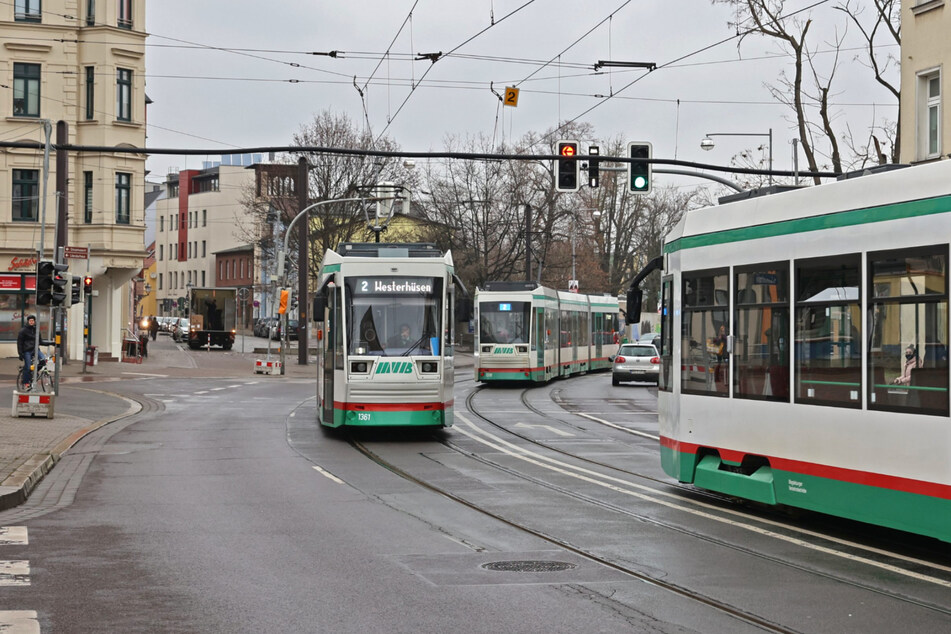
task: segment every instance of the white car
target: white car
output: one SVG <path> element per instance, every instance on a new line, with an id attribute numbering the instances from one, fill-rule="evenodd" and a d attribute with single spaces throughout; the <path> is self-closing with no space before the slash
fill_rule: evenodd
<path id="1" fill-rule="evenodd" d="M 656 348 L 653 344 L 629 343 L 621 346 L 617 355 L 613 356 L 612 375 L 612 385 L 617 386 L 623 381 L 645 381 L 657 383 L 659 378 L 660 358 Z"/>

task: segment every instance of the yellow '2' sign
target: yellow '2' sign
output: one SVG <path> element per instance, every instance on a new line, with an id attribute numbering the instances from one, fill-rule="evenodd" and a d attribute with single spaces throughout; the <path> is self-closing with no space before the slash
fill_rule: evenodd
<path id="1" fill-rule="evenodd" d="M 505 91 L 504 104 L 506 106 L 517 107 L 518 103 L 519 93 L 519 89 L 515 87 L 507 87 Z"/>

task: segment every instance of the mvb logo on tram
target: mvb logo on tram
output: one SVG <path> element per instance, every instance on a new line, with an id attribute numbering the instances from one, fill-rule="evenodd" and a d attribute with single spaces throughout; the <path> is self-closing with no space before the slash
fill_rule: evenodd
<path id="1" fill-rule="evenodd" d="M 497 354 L 515 354 L 515 347 L 499 347 L 497 346 L 492 353 Z"/>
<path id="2" fill-rule="evenodd" d="M 377 365 L 375 374 L 379 375 L 384 374 L 411 374 L 413 371 L 413 363 L 408 361 L 404 362 L 382 362 Z"/>

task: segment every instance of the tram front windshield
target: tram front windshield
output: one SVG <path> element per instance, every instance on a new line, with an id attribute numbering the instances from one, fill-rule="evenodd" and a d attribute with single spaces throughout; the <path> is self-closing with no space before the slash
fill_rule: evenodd
<path id="1" fill-rule="evenodd" d="M 442 310 L 443 282 L 442 278 L 394 276 L 346 277 L 345 284 L 346 288 L 345 307 L 347 319 L 347 345 L 349 354 L 383 356 L 439 355 L 440 317 Z"/>
<path id="2" fill-rule="evenodd" d="M 492 301 L 490 302 L 481 302 L 479 307 L 480 337 L 480 343 L 529 343 L 531 316 L 531 302 Z"/>

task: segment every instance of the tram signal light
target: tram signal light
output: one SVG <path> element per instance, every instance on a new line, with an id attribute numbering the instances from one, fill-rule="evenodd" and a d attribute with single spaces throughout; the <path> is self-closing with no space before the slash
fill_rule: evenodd
<path id="1" fill-rule="evenodd" d="M 83 294 L 85 298 L 91 296 L 92 289 L 93 283 L 93 279 L 91 275 L 86 275 L 83 279 Z"/>
<path id="2" fill-rule="evenodd" d="M 59 306 L 64 305 L 67 298 L 67 280 L 63 273 L 69 267 L 65 264 L 58 264 L 52 261 L 45 260 L 39 262 L 37 266 L 36 286 L 37 290 L 37 305 L 48 305 Z"/>
<path id="3" fill-rule="evenodd" d="M 629 183 L 630 191 L 637 194 L 645 194 L 651 192 L 651 182 L 652 172 L 649 160 L 652 154 L 652 145 L 648 142 L 634 142 L 629 144 L 629 156 L 633 159 L 645 159 L 629 163 Z"/>
<path id="4" fill-rule="evenodd" d="M 83 291 L 84 289 L 83 278 L 79 276 L 71 276 L 70 281 L 70 305 L 75 304 L 82 303 L 83 299 Z"/>
<path id="5" fill-rule="evenodd" d="M 556 191 L 565 192 L 577 192 L 580 186 L 579 181 L 579 164 L 577 159 L 579 143 L 575 141 L 566 140 L 562 140 L 557 143 L 558 156 L 556 170 Z"/>
<path id="6" fill-rule="evenodd" d="M 599 159 L 591 158 L 588 165 L 588 181 L 589 187 L 595 188 L 599 187 L 600 180 L 599 171 Z M 590 146 L 587 153 L 592 157 L 599 156 L 600 152 L 599 146 Z"/>

